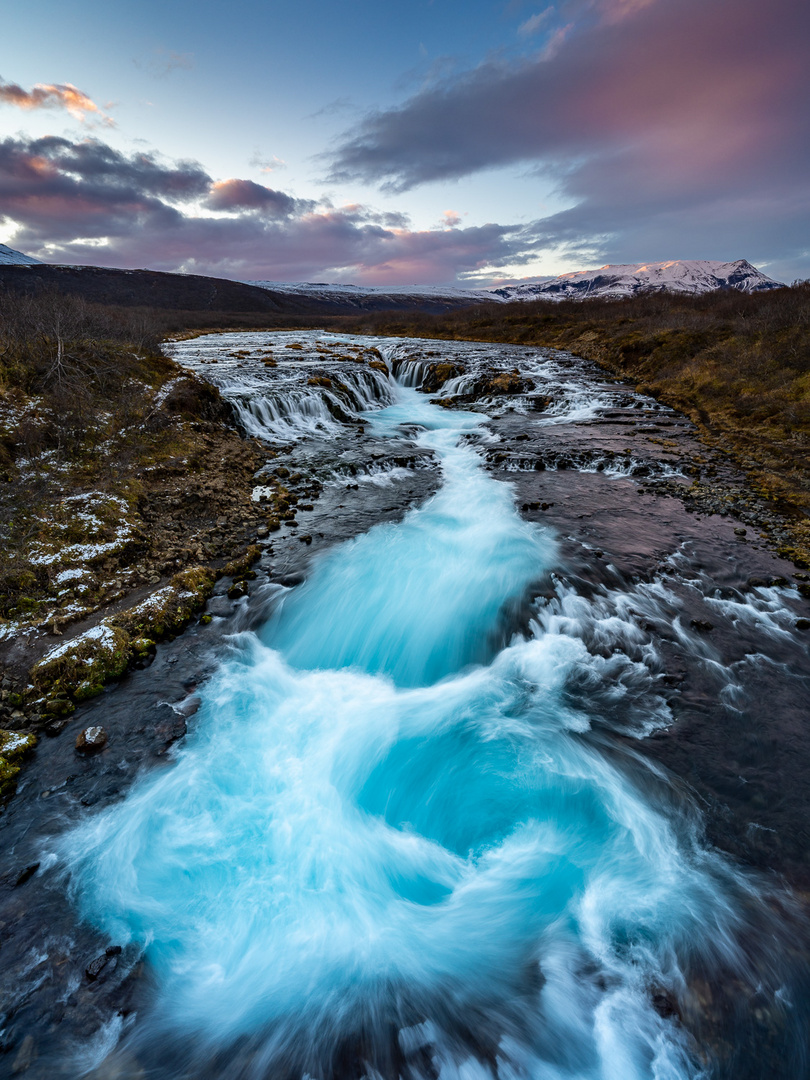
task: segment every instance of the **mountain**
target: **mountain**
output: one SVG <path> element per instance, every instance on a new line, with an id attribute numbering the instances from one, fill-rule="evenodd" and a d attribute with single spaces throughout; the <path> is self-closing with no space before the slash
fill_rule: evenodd
<path id="1" fill-rule="evenodd" d="M 4 244 L 0 244 L 0 265 L 39 265 L 41 261 L 8 247 Z"/>
<path id="2" fill-rule="evenodd" d="M 488 290 L 470 290 L 423 286 L 401 287 L 375 287 L 319 283 L 286 283 L 267 281 L 250 281 L 251 285 L 290 296 L 309 297 L 329 306 L 367 310 L 415 309 L 432 310 L 476 303 L 600 298 L 620 298 L 656 291 L 695 294 L 731 288 L 749 292 L 782 287 L 782 283 L 769 278 L 745 259 L 727 263 L 703 260 L 607 265 L 595 270 L 585 270 L 542 279 L 536 282 Z"/>
<path id="3" fill-rule="evenodd" d="M 528 284 L 501 288 L 493 291 L 505 301 L 546 299 L 551 300 L 596 298 L 621 298 L 643 293 L 664 291 L 692 295 L 723 289 L 736 289 L 743 292 L 760 291 L 782 287 L 782 283 L 768 277 L 746 260 L 742 259 L 727 263 L 705 260 L 677 260 L 665 262 L 634 264 L 609 264 L 598 269 L 570 273 Z"/>

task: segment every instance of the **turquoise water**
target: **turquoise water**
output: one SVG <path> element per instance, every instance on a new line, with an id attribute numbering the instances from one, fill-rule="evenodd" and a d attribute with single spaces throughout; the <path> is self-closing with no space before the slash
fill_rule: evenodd
<path id="1" fill-rule="evenodd" d="M 139 1019 L 143 1039 L 183 1038 L 201 1054 L 251 1039 L 250 1063 L 227 1075 L 270 1076 L 281 1062 L 290 1075 L 330 1076 L 336 1046 L 362 1032 L 368 1054 L 393 1039 L 404 1056 L 424 1048 L 433 1065 L 412 1075 L 489 1076 L 484 1059 L 500 1061 L 500 1074 L 564 1080 L 670 1080 L 701 1075 L 682 1028 L 653 1009 L 653 992 L 682 993 L 684 964 L 692 953 L 731 957 L 735 917 L 716 881 L 709 856 L 681 845 L 671 825 L 584 735 L 594 720 L 565 693 L 568 677 L 592 662 L 577 637 L 549 633 L 512 637 L 533 583 L 559 559 L 553 536 L 519 518 L 508 486 L 490 478 L 461 437 L 482 423 L 477 415 L 438 409 L 412 390 L 395 388 L 396 402 L 369 419 L 383 433 L 414 422 L 441 459 L 445 482 L 437 495 L 397 524 L 383 525 L 327 554 L 258 634 L 241 634 L 204 693 L 203 705 L 173 767 L 139 783 L 125 800 L 72 833 L 63 849 L 81 912 L 116 940 L 140 943 L 155 977 L 153 1014 Z"/>

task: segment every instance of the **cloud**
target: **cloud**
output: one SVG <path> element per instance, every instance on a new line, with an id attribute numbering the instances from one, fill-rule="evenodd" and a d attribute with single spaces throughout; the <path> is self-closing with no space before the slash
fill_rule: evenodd
<path id="1" fill-rule="evenodd" d="M 539 31 L 549 20 L 554 13 L 554 7 L 547 7 L 542 11 L 537 13 L 526 20 L 518 27 L 518 34 L 523 37 L 530 37 Z"/>
<path id="2" fill-rule="evenodd" d="M 299 199 L 248 180 L 232 178 L 215 182 L 197 162 L 166 162 L 155 154 L 124 154 L 95 139 L 72 142 L 63 138 L 26 139 L 19 137 L 0 141 L 0 219 L 17 224 L 12 244 L 47 261 L 149 268 L 250 279 L 358 281 L 373 284 L 449 283 L 493 265 L 507 265 L 521 256 L 521 229 L 495 224 L 463 229 L 413 231 L 405 215 L 378 211 L 361 203 L 336 206 Z M 456 220 L 451 213 L 446 219 L 452 226 Z"/>
<path id="3" fill-rule="evenodd" d="M 249 180 L 234 179 L 214 182 L 207 202 L 211 209 L 223 211 L 256 210 L 275 216 L 288 216 L 302 209 L 302 205 L 299 201 L 284 193 Z"/>
<path id="4" fill-rule="evenodd" d="M 113 127 L 115 122 L 95 104 L 89 96 L 70 83 L 60 84 L 37 84 L 29 91 L 14 83 L 8 83 L 0 77 L 0 103 L 9 104 L 26 110 L 56 108 L 63 108 L 75 118 L 86 123 L 89 116 L 94 122 Z"/>
<path id="5" fill-rule="evenodd" d="M 138 153 L 127 156 L 96 139 L 76 141 L 50 136 L 39 139 L 11 138 L 0 140 L 0 215 L 24 224 L 27 241 L 65 240 L 75 236 L 102 237 L 123 229 L 168 223 L 178 216 L 173 204 L 208 196 L 212 180 L 196 162 L 164 164 L 153 154 Z"/>
<path id="6" fill-rule="evenodd" d="M 279 169 L 287 168 L 287 162 L 283 159 L 273 154 L 269 159 L 256 152 L 250 160 L 250 166 L 257 168 L 264 174 L 269 174 Z"/>
<path id="7" fill-rule="evenodd" d="M 151 55 L 140 59 L 133 59 L 133 64 L 140 69 L 148 72 L 157 78 L 165 78 L 177 70 L 191 70 L 194 66 L 194 53 L 183 53 L 166 49 L 162 47 L 158 47 L 153 50 Z"/>
<path id="8" fill-rule="evenodd" d="M 573 208 L 538 225 L 536 232 L 550 244 L 584 243 L 598 237 L 603 251 L 627 250 L 634 239 L 633 259 L 671 257 L 687 233 L 699 249 L 718 257 L 741 252 L 777 258 L 793 213 L 793 234 L 807 233 L 807 177 L 810 166 L 810 71 L 806 51 L 810 33 L 810 6 L 803 0 L 676 0 L 595 0 L 561 7 L 569 32 L 553 51 L 515 63 L 495 59 L 420 91 L 398 107 L 372 113 L 343 137 L 331 159 L 331 180 L 377 182 L 386 190 L 402 192 L 424 183 L 457 180 L 481 170 L 512 165 L 533 167 Z"/>

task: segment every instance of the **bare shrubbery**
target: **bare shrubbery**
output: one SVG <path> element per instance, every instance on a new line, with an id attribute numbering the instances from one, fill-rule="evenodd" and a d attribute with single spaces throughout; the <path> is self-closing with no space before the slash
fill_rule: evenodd
<path id="1" fill-rule="evenodd" d="M 0 372 L 6 386 L 17 386 L 29 393 L 53 392 L 60 389 L 84 396 L 98 390 L 102 391 L 132 372 L 145 354 L 157 354 L 161 351 L 158 325 L 148 314 L 91 305 L 79 298 L 53 292 L 36 294 L 0 293 Z"/>
<path id="2" fill-rule="evenodd" d="M 131 410 L 134 382 L 151 381 L 168 365 L 161 352 L 158 324 L 146 313 L 106 308 L 88 304 L 83 299 L 53 292 L 36 294 L 0 293 L 0 387 L 8 406 L 17 403 L 18 421 L 11 430 L 6 427 L 5 444 L 6 455 L 16 449 L 32 459 L 48 449 L 70 454 L 88 442 L 99 428 L 99 419 L 120 413 L 123 423 Z"/>

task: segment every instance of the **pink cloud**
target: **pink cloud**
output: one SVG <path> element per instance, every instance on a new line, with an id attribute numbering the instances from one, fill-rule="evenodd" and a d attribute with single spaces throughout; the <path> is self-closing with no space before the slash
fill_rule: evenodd
<path id="1" fill-rule="evenodd" d="M 76 119 L 86 122 L 89 116 L 93 120 L 106 126 L 114 126 L 114 121 L 97 106 L 90 97 L 71 83 L 59 84 L 36 84 L 29 92 L 15 83 L 8 83 L 0 79 L 0 102 L 27 110 L 50 108 L 63 108 Z"/>

